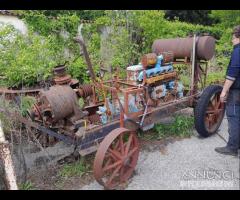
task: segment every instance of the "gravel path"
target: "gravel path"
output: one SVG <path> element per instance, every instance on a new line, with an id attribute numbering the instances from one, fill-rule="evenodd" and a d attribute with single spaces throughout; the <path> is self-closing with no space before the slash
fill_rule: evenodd
<path id="1" fill-rule="evenodd" d="M 230 156 L 226 156 L 219 154 L 214 151 L 214 147 L 225 146 L 225 141 L 216 134 L 213 136 L 205 139 L 198 137 L 196 131 L 193 136 L 190 138 L 185 139 L 168 144 L 166 148 L 166 152 L 162 153 L 158 150 L 148 151 L 141 151 L 135 174 L 130 180 L 126 190 L 165 190 L 172 189 L 176 190 L 187 189 L 232 189 L 239 190 L 239 158 Z M 81 188 L 81 190 L 101 190 L 104 188 L 95 181 Z M 227 122 L 225 118 L 219 130 L 220 135 L 227 140 L 228 136 L 227 129 Z"/>

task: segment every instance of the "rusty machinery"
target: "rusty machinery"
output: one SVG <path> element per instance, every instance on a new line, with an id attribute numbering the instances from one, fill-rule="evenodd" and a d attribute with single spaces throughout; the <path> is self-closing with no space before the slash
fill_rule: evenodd
<path id="1" fill-rule="evenodd" d="M 198 130 L 201 135 L 208 136 L 215 132 L 218 128 L 223 118 L 224 108 L 220 103 L 219 94 L 219 89 L 212 89 L 212 94 L 201 97 L 198 88 L 198 83 L 202 75 L 206 77 L 207 65 L 207 61 L 214 56 L 215 39 L 208 35 L 195 37 L 172 39 L 163 39 L 154 41 L 152 48 L 152 52 L 142 56 L 139 64 L 127 67 L 127 79 L 120 79 L 116 73 L 111 80 L 104 81 L 95 75 L 85 44 L 80 37 L 74 39 L 80 44 L 85 58 L 92 81 L 92 83 L 80 85 L 78 81 L 73 79 L 66 73 L 64 65 L 54 68 L 54 85 L 46 90 L 42 90 L 38 93 L 37 102 L 33 107 L 30 113 L 32 121 L 21 118 L 22 122 L 31 127 L 35 128 L 44 134 L 75 145 L 81 155 L 85 155 L 97 151 L 94 162 L 94 175 L 97 181 L 106 188 L 111 189 L 124 182 L 131 176 L 137 163 L 139 152 L 139 145 L 136 133 L 138 129 L 146 130 L 150 129 L 163 117 L 173 113 L 178 110 L 188 107 L 197 107 L 196 111 L 203 110 L 203 116 L 195 112 L 197 123 L 205 123 L 204 130 Z M 190 89 L 184 87 L 174 66 L 177 62 L 191 66 L 192 80 Z M 200 65 L 206 65 L 205 71 Z"/>

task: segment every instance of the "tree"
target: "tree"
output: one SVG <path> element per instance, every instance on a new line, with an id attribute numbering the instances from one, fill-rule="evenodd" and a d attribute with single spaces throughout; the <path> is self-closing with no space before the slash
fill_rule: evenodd
<path id="1" fill-rule="evenodd" d="M 171 20 L 178 19 L 181 21 L 187 22 L 195 24 L 210 25 L 214 22 L 215 22 L 214 19 L 209 16 L 211 14 L 211 10 L 166 10 L 165 13 L 165 18 Z"/>
<path id="2" fill-rule="evenodd" d="M 240 10 L 213 10 L 210 15 L 210 17 L 216 20 L 218 20 L 220 26 L 227 28 L 232 28 L 232 27 L 240 24 Z"/>

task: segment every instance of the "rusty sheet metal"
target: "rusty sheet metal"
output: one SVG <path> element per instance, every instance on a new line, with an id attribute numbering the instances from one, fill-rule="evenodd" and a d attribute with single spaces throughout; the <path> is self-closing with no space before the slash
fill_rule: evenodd
<path id="1" fill-rule="evenodd" d="M 149 78 L 146 79 L 146 83 L 148 84 L 152 84 L 159 81 L 163 81 L 163 80 L 165 81 L 169 79 L 172 79 L 176 78 L 177 74 L 177 73 L 175 70 L 174 72 L 166 73 L 167 74 L 162 74 L 158 76 Z"/>
<path id="2" fill-rule="evenodd" d="M 4 88 L 0 88 L 0 94 L 17 94 L 15 95 L 22 94 L 34 94 L 39 92 L 43 90 L 41 89 L 30 89 L 26 90 L 28 89 L 24 90 L 15 90 Z"/>
<path id="3" fill-rule="evenodd" d="M 191 58 L 192 49 L 193 45 L 193 40 L 192 36 L 187 38 L 183 38 L 167 39 L 161 39 L 155 40 L 152 46 L 152 52 L 158 54 L 162 52 L 171 51 L 173 52 L 175 60 L 176 59 L 183 59 L 186 57 Z M 215 40 L 213 37 L 209 36 L 203 36 L 201 37 L 197 37 L 198 41 L 196 45 L 196 55 L 198 59 L 203 60 L 210 60 L 213 56 L 215 52 Z"/>

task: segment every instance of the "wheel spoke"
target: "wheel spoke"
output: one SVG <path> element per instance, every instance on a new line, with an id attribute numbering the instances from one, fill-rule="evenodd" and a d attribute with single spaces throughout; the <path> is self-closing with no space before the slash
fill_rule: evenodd
<path id="1" fill-rule="evenodd" d="M 209 130 L 211 128 L 212 124 L 212 120 L 213 119 L 209 118 Z"/>
<path id="2" fill-rule="evenodd" d="M 130 134 L 129 139 L 127 142 L 127 144 L 125 150 L 125 155 L 127 155 L 129 151 L 130 146 L 132 142 L 133 136 L 133 134 Z"/>
<path id="3" fill-rule="evenodd" d="M 118 161 L 110 165 L 106 166 L 103 168 L 103 172 L 105 172 L 116 167 L 122 163 L 121 160 Z"/>
<path id="4" fill-rule="evenodd" d="M 216 110 L 218 107 L 218 102 L 217 97 L 218 99 L 217 94 L 214 98 L 214 109 Z"/>
<path id="5" fill-rule="evenodd" d="M 138 148 L 136 147 L 132 149 L 127 156 L 130 157 L 136 152 Z"/>
<path id="6" fill-rule="evenodd" d="M 126 181 L 123 179 L 124 175 L 124 169 L 125 169 L 123 165 L 120 170 L 120 182 Z"/>
<path id="7" fill-rule="evenodd" d="M 110 149 L 108 149 L 110 154 L 114 157 L 118 159 L 122 159 L 122 158 L 121 154 L 117 151 L 109 148 Z"/>
<path id="8" fill-rule="evenodd" d="M 119 149 L 119 144 L 120 144 L 118 139 L 114 145 L 113 144 L 114 148 L 113 146 L 114 149 Z"/>
<path id="9" fill-rule="evenodd" d="M 217 111 L 215 110 L 208 110 L 207 109 L 206 114 L 213 114 Z"/>
<path id="10" fill-rule="evenodd" d="M 128 163 L 127 166 L 131 168 L 132 168 L 136 167 L 131 163 Z"/>
<path id="11" fill-rule="evenodd" d="M 210 100 L 210 101 L 212 105 L 214 109 L 215 107 L 215 96 L 213 96 Z"/>
<path id="12" fill-rule="evenodd" d="M 205 121 L 208 128 L 210 128 L 210 123 L 209 118 L 210 117 L 206 116 Z"/>
<path id="13" fill-rule="evenodd" d="M 120 170 L 121 166 L 118 166 L 114 171 L 106 183 L 107 186 L 109 186 L 113 179 L 116 175 L 119 170 Z"/>
<path id="14" fill-rule="evenodd" d="M 215 108 L 212 101 L 210 100 L 208 107 L 210 106 L 212 110 L 213 109 Z"/>
<path id="15" fill-rule="evenodd" d="M 121 155 L 124 155 L 124 149 L 123 138 L 123 134 L 120 134 L 119 138 L 120 146 Z"/>
<path id="16" fill-rule="evenodd" d="M 215 108 L 219 109 L 221 105 L 220 96 L 217 96 L 217 107 Z"/>

